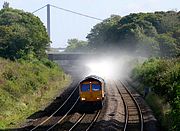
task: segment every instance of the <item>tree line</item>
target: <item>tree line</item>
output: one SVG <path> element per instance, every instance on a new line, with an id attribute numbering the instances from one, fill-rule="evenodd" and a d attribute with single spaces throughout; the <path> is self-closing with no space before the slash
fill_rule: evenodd
<path id="1" fill-rule="evenodd" d="M 21 58 L 24 58 L 31 54 L 32 55 L 38 58 L 42 58 L 46 56 L 46 48 L 49 46 L 50 40 L 45 27 L 39 18 L 34 15 L 31 13 L 25 12 L 21 10 L 14 9 L 9 7 L 8 3 L 5 3 L 3 7 L 5 7 L 4 8 L 0 10 L 0 57 L 8 58 L 9 59 L 13 60 Z"/>
<path id="2" fill-rule="evenodd" d="M 122 17 L 118 15 L 111 15 L 111 17 L 106 19 L 102 22 L 95 25 L 87 36 L 88 41 L 87 47 L 89 51 L 96 52 L 103 51 L 105 50 L 111 52 L 115 50 L 120 52 L 121 51 L 128 51 L 135 54 L 142 56 L 149 56 L 172 57 L 176 57 L 180 55 L 180 12 L 173 11 L 169 11 L 165 12 L 161 11 L 162 12 L 148 13 L 133 13 L 129 15 Z M 74 45 L 79 45 L 75 41 L 73 48 L 70 43 L 67 49 L 71 47 L 75 50 L 80 47 Z"/>

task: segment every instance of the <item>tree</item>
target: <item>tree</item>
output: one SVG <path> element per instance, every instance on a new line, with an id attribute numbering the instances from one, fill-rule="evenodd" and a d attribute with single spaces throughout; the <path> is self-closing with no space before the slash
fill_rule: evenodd
<path id="1" fill-rule="evenodd" d="M 159 42 L 160 52 L 160 56 L 163 57 L 173 57 L 177 56 L 178 52 L 180 51 L 175 43 L 176 40 L 170 36 L 169 36 L 166 34 L 162 34 L 157 36 L 157 41 Z"/>
<path id="2" fill-rule="evenodd" d="M 24 55 L 29 53 L 29 51 L 33 48 L 27 45 L 28 44 L 25 44 L 30 42 L 29 40 L 31 39 L 27 39 L 28 36 L 26 28 L 23 27 L 19 25 L 14 25 L 10 26 L 0 26 L 0 56 L 3 57 L 11 59 L 20 58 Z"/>
<path id="3" fill-rule="evenodd" d="M 0 56 L 3 57 L 11 59 L 16 59 L 20 58 L 24 55 L 26 55 L 31 52 L 34 52 L 35 56 L 39 58 L 45 57 L 46 53 L 45 52 L 46 48 L 49 46 L 50 40 L 46 31 L 45 27 L 38 17 L 34 16 L 33 14 L 29 13 L 23 11 L 10 8 L 6 8 L 1 10 L 0 11 L 0 33 L 1 31 L 0 35 Z"/>
<path id="4" fill-rule="evenodd" d="M 100 23 L 99 23 L 92 28 L 90 33 L 87 35 L 88 43 L 90 48 L 96 51 L 103 50 L 114 52 L 115 50 L 120 52 L 125 51 L 129 51 L 133 53 L 135 52 L 140 55 L 144 54 L 146 56 L 156 56 L 160 55 L 162 57 L 175 57 L 179 55 L 178 52 L 180 52 L 180 39 L 179 35 L 180 21 L 180 13 L 173 11 L 166 12 L 144 13 L 139 13 L 135 14 L 135 13 L 122 17 L 114 15 Z"/>
<path id="5" fill-rule="evenodd" d="M 8 2 L 4 2 L 3 7 L 4 8 L 9 8 L 9 3 Z"/>
<path id="6" fill-rule="evenodd" d="M 73 38 L 75 39 L 69 39 L 67 43 L 68 43 L 68 45 L 66 49 L 64 50 L 67 52 L 83 52 L 87 51 L 87 47 L 88 43 L 89 42 L 80 40 Z"/>
<path id="7" fill-rule="evenodd" d="M 109 47 L 113 46 L 108 43 L 111 43 L 116 42 L 116 38 L 119 38 L 115 35 L 117 30 L 117 25 L 118 23 L 121 18 L 120 16 L 116 15 L 111 15 L 111 17 L 104 20 L 102 21 L 104 22 L 99 23 L 93 27 L 93 28 L 89 34 L 88 34 L 86 38 L 88 39 L 89 45 L 90 46 L 92 50 L 98 50 L 105 47 L 105 46 Z M 112 40 L 114 41 L 111 41 Z"/>
<path id="8" fill-rule="evenodd" d="M 140 56 L 147 57 L 153 57 L 151 56 L 155 57 L 159 56 L 159 52 L 160 52 L 159 44 L 154 38 L 148 37 L 142 34 L 141 41 L 140 39 L 136 47 L 136 54 Z"/>

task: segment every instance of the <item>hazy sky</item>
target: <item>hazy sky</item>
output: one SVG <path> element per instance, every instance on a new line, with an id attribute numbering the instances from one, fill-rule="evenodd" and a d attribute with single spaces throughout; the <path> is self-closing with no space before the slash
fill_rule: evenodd
<path id="1" fill-rule="evenodd" d="M 128 15 L 128 14 L 132 13 L 143 12 L 166 11 L 171 10 L 175 10 L 180 11 L 180 0 L 29 0 L 0 0 L 0 6 L 1 8 L 4 2 L 5 1 L 6 1 L 10 3 L 10 7 L 21 9 L 28 12 L 32 12 L 41 7 L 47 4 L 51 4 L 60 7 L 78 12 L 102 19 L 106 19 L 107 18 L 112 14 L 116 14 L 122 16 Z M 86 40 L 86 38 L 85 38 L 90 31 L 93 26 L 100 22 L 100 21 L 95 20 L 88 18 L 80 16 L 67 12 L 53 8 L 51 8 L 51 41 L 54 42 L 50 45 L 53 47 L 63 47 L 67 46 L 67 40 L 73 38 L 77 38 L 82 40 Z M 44 23 L 45 27 L 46 25 L 46 8 L 43 9 L 35 13 L 35 15 L 39 16 Z"/>

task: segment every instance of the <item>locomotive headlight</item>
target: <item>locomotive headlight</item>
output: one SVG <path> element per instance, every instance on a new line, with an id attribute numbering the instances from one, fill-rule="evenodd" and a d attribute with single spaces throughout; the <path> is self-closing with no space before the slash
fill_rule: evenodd
<path id="1" fill-rule="evenodd" d="M 81 98 L 82 101 L 86 99 L 85 98 Z"/>

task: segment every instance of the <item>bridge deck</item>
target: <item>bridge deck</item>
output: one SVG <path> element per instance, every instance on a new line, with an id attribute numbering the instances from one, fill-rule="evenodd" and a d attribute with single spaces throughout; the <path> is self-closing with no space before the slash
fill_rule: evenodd
<path id="1" fill-rule="evenodd" d="M 92 54 L 82 53 L 59 53 L 55 54 L 48 54 L 48 58 L 51 60 L 75 60 L 82 59 L 86 59 L 90 58 L 95 57 L 96 54 Z"/>

